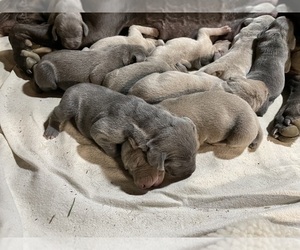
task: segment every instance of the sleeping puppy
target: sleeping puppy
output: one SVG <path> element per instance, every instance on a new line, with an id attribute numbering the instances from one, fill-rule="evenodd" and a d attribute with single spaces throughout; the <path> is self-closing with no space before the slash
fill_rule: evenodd
<path id="1" fill-rule="evenodd" d="M 149 165 L 146 159 L 145 153 L 139 148 L 135 145 L 131 145 L 129 141 L 125 141 L 122 145 L 121 150 L 121 158 L 125 169 L 129 171 L 133 178 L 134 182 L 136 186 L 142 189 L 147 189 L 152 187 L 156 187 L 163 182 L 165 173 L 164 169 L 158 169 Z"/>
<path id="2" fill-rule="evenodd" d="M 109 46 L 119 45 L 120 44 L 124 44 L 139 45 L 143 47 L 147 50 L 149 54 L 158 46 L 164 45 L 164 44 L 163 40 L 159 39 L 160 40 L 155 39 L 153 39 L 159 37 L 159 33 L 156 28 L 148 27 L 137 25 L 133 25 L 129 27 L 128 36 L 113 36 L 101 39 L 93 44 L 89 49 L 92 50 L 100 50 L 105 49 Z M 149 36 L 154 38 L 144 38 L 143 34 Z"/>
<path id="3" fill-rule="evenodd" d="M 69 49 L 77 49 L 81 46 L 83 38 L 87 36 L 89 31 L 88 27 L 82 19 L 81 12 L 84 12 L 81 1 L 77 0 L 68 0 L 60 1 L 54 0 L 50 2 L 48 9 L 52 12 L 49 16 L 48 20 L 48 24 L 52 25 L 52 36 L 54 41 L 57 41 L 59 39 L 64 48 Z"/>
<path id="4" fill-rule="evenodd" d="M 282 16 L 276 19 L 271 25 L 269 29 L 261 33 L 256 40 L 255 47 L 255 51 L 253 64 L 247 78 L 262 81 L 266 84 L 269 94 L 267 99 L 257 113 L 257 115 L 262 116 L 265 114 L 268 108 L 281 93 L 284 87 L 285 81 L 285 74 L 290 70 L 290 51 L 295 48 L 295 40 L 293 24 L 286 17 Z"/>
<path id="5" fill-rule="evenodd" d="M 52 52 L 42 57 L 42 58 L 38 63 L 33 66 L 34 80 L 38 87 L 43 91 L 48 91 L 55 90 L 58 88 L 64 90 L 73 85 L 82 82 L 89 82 L 97 84 L 101 84 L 106 74 L 116 69 L 132 63 L 144 61 L 148 53 L 143 47 L 136 45 L 131 45 L 118 45 L 110 47 L 105 50 L 97 51 L 62 50 Z M 24 50 L 22 53 L 31 53 Z"/>
<path id="6" fill-rule="evenodd" d="M 244 23 L 246 26 L 235 36 L 231 47 L 226 55 L 215 61 L 201 68 L 200 71 L 213 75 L 225 80 L 229 79 L 231 77 L 245 77 L 249 71 L 251 67 L 252 63 L 253 51 L 253 41 L 263 30 L 267 29 L 274 20 L 272 16 L 268 15 L 264 15 L 256 18 L 247 18 Z"/>
<path id="7" fill-rule="evenodd" d="M 237 95 L 246 101 L 255 112 L 260 108 L 267 98 L 268 90 L 264 83 L 258 80 L 247 79 L 243 78 L 236 78 L 232 77 L 225 81 L 215 76 L 210 75 L 204 72 L 198 71 L 191 73 L 187 73 L 175 71 L 169 71 L 160 74 L 158 73 L 154 73 L 141 79 L 131 87 L 128 93 L 129 94 L 137 96 L 152 104 L 157 103 L 169 98 L 179 97 L 179 96 L 198 92 L 202 92 L 212 90 L 222 90 Z"/>
<path id="8" fill-rule="evenodd" d="M 112 157 L 118 156 L 119 153 L 118 146 L 127 140 L 131 140 L 146 154 L 148 163 L 153 167 L 163 171 L 163 169 L 171 175 L 181 177 L 188 176 L 194 173 L 197 150 L 199 146 L 197 138 L 197 132 L 194 123 L 188 118 L 184 117 L 182 118 L 174 116 L 167 112 L 147 103 L 141 99 L 134 96 L 127 96 L 98 85 L 86 83 L 80 83 L 67 89 L 62 98 L 60 103 L 54 110 L 50 116 L 48 125 L 45 131 L 44 136 L 48 139 L 55 138 L 59 133 L 59 124 L 74 117 L 78 130 L 85 136 L 94 140 L 103 150 L 107 154 Z"/>
<path id="9" fill-rule="evenodd" d="M 256 115 L 249 105 L 242 99 L 235 95 L 221 91 L 207 91 L 184 95 L 177 98 L 166 99 L 155 106 L 161 107 L 175 115 L 182 116 L 183 114 L 190 118 L 195 124 L 197 128 L 200 147 L 205 143 L 213 145 L 225 145 L 234 148 L 239 148 L 244 149 L 248 147 L 251 149 L 256 150 L 260 144 L 263 138 L 263 133 Z"/>
<path id="10" fill-rule="evenodd" d="M 274 120 L 274 127 L 271 133 L 272 136 L 280 140 L 284 140 L 286 138 L 294 138 L 300 136 L 300 48 L 298 45 L 292 53 L 291 58 L 291 66 L 290 73 L 286 74 L 285 81 L 285 85 L 287 86 L 289 93 L 287 100 L 277 113 Z"/>
<path id="11" fill-rule="evenodd" d="M 173 70 L 186 71 L 193 68 L 199 69 L 204 64 L 210 63 L 217 52 L 211 39 L 212 36 L 219 36 L 227 34 L 232 31 L 229 26 L 224 26 L 220 28 L 199 28 L 197 40 L 189 38 L 183 37 L 172 39 L 166 42 L 165 46 L 160 46 L 156 48 L 152 54 L 148 57 L 146 62 L 140 63 L 133 66 L 121 68 L 110 73 L 104 79 L 103 85 L 113 90 L 126 94 L 130 88 L 135 82 L 152 73 L 159 72 L 164 72 L 168 70 Z"/>

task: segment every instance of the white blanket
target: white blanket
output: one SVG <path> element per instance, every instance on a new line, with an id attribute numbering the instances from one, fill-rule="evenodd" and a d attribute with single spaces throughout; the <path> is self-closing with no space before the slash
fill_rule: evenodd
<path id="1" fill-rule="evenodd" d="M 43 136 L 44 123 L 52 110 L 59 102 L 60 98 L 36 93 L 30 81 L 14 65 L 9 40 L 5 37 L 0 39 L 0 123 L 1 127 L 0 142 L 0 237 L 18 237 L 21 242 L 10 238 L 0 241 L 0 246 L 23 244 L 23 239 L 39 244 L 44 237 L 100 237 L 104 246 L 114 246 L 119 243 L 124 247 L 141 243 L 145 249 L 180 249 L 184 246 L 188 249 L 199 249 L 198 247 L 213 249 L 230 245 L 228 237 L 238 237 L 240 244 L 250 243 L 257 247 L 265 239 L 267 244 L 290 246 L 300 246 L 300 241 L 285 241 L 286 237 L 300 237 L 300 139 L 291 144 L 283 143 L 270 138 L 266 129 L 281 105 L 283 99 L 279 96 L 265 116 L 259 119 L 265 135 L 262 144 L 256 152 L 251 153 L 246 150 L 242 155 L 230 160 L 219 159 L 211 152 L 197 154 L 197 170 L 187 179 L 146 192 L 139 191 L 117 161 L 107 156 L 94 144 L 82 136 L 71 123 L 67 123 L 63 131 L 56 139 L 47 141 Z M 151 239 L 133 241 L 126 237 L 146 237 Z M 112 240 L 106 237 L 125 237 L 126 239 Z M 201 238 L 189 238 L 182 241 L 176 237 L 203 237 Z M 265 237 L 258 240 L 250 241 L 249 237 Z M 161 243 L 154 239 L 161 238 Z M 26 237 L 36 237 L 35 240 Z M 81 239 L 87 243 L 88 239 Z"/>

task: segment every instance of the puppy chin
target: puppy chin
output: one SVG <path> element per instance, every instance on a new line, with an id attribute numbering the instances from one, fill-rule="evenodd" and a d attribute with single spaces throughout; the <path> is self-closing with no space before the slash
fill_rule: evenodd
<path id="1" fill-rule="evenodd" d="M 64 48 L 72 50 L 79 49 L 80 45 L 81 47 L 81 42 L 73 41 L 63 41 L 62 43 L 63 47 L 66 47 Z"/>

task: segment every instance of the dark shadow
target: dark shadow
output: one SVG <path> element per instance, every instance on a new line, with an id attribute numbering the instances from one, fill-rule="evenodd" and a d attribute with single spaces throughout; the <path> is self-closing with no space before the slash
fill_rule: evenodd
<path id="1" fill-rule="evenodd" d="M 23 93 L 27 95 L 27 96 L 39 98 L 47 98 L 51 97 L 56 98 L 61 98 L 64 92 L 63 90 L 59 89 L 54 91 L 46 92 L 41 91 L 38 86 L 37 86 L 33 80 L 30 80 L 24 84 L 23 87 Z"/>

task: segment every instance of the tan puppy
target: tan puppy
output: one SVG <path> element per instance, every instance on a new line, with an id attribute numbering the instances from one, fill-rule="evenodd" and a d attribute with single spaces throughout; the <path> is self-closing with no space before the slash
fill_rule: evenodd
<path id="1" fill-rule="evenodd" d="M 153 38 L 156 38 L 159 36 L 159 32 L 156 28 L 148 27 L 137 25 L 133 25 L 129 27 L 128 36 L 114 36 L 101 39 L 93 44 L 89 49 L 92 50 L 100 50 L 105 49 L 109 46 L 124 44 L 139 45 L 143 47 L 150 53 L 154 50 L 157 46 L 164 45 L 164 44 L 163 40 L 159 39 L 159 40 Z M 148 35 L 146 36 L 154 37 L 152 38 L 146 38 L 145 39 L 143 35 Z"/>
<path id="2" fill-rule="evenodd" d="M 220 36 L 228 33 L 232 30 L 227 25 L 220 28 L 203 28 L 199 29 L 197 40 L 185 37 L 183 37 L 172 39 L 166 42 L 165 46 L 160 46 L 156 48 L 152 54 L 148 57 L 146 62 L 140 63 L 134 66 L 126 67 L 116 70 L 108 74 L 105 78 L 103 85 L 113 90 L 127 94 L 128 91 L 132 85 L 142 78 L 154 72 L 164 72 L 170 70 L 186 71 L 188 69 L 195 68 L 199 69 L 202 65 L 211 62 L 216 52 L 215 48 L 211 39 L 212 36 Z"/>
<path id="3" fill-rule="evenodd" d="M 254 39 L 264 30 L 267 29 L 274 20 L 272 16 L 268 15 L 264 15 L 256 18 L 247 18 L 244 23 L 247 27 L 242 28 L 240 32 L 235 36 L 232 46 L 229 50 L 227 54 L 212 63 L 201 68 L 200 70 L 209 74 L 217 76 L 225 80 L 229 79 L 231 77 L 245 77 L 249 71 L 251 67 L 252 63 L 253 50 L 252 48 Z"/>
<path id="4" fill-rule="evenodd" d="M 142 189 L 146 189 L 160 185 L 164 179 L 165 173 L 164 169 L 158 169 L 151 166 L 147 162 L 145 153 L 141 149 L 136 146 L 131 145 L 130 141 L 126 141 L 122 144 L 121 153 L 121 158 L 123 162 L 125 169 L 129 171 L 133 178 L 134 182 L 136 186 Z"/>
<path id="5" fill-rule="evenodd" d="M 262 81 L 242 78 L 231 78 L 225 81 L 215 76 L 210 75 L 204 72 L 199 71 L 192 73 L 187 73 L 175 71 L 169 71 L 160 74 L 158 73 L 154 73 L 141 79 L 129 90 L 128 94 L 134 95 L 139 97 L 150 103 L 157 103 L 168 98 L 178 97 L 182 95 L 211 90 L 222 90 L 237 95 L 246 101 L 255 112 L 259 109 L 266 100 L 268 95 L 268 89 Z"/>
<path id="6" fill-rule="evenodd" d="M 200 146 L 206 143 L 214 145 L 226 145 L 230 147 L 244 149 L 247 147 L 256 150 L 260 144 L 263 138 L 263 133 L 256 114 L 246 102 L 237 96 L 232 94 L 221 91 L 208 91 L 185 95 L 184 95 L 177 98 L 167 99 L 156 105 L 165 109 L 174 114 L 180 116 L 184 115 L 190 118 L 195 124 L 197 129 Z"/>

